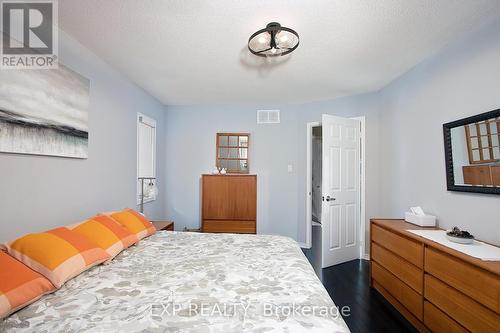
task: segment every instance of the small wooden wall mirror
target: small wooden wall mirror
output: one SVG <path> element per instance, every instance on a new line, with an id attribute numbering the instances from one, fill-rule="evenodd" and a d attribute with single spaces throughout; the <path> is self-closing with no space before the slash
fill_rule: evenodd
<path id="1" fill-rule="evenodd" d="M 228 173 L 234 173 L 245 174 L 249 173 L 249 155 L 248 153 L 249 149 L 250 133 L 217 133 L 216 144 L 216 166 L 220 169 L 225 168 Z"/>
<path id="2" fill-rule="evenodd" d="M 500 194 L 500 109 L 460 120 L 443 125 L 444 132 L 448 190 L 455 191 Z"/>

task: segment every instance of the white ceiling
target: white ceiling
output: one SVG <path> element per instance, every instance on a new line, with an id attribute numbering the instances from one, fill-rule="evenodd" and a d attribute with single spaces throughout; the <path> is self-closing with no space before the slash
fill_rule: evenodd
<path id="1" fill-rule="evenodd" d="M 206 104 L 268 104 L 299 103 L 379 90 L 391 81 L 427 57 L 488 21 L 500 13 L 500 0 L 245 0 L 59 0 L 59 20 L 61 28 L 131 79 L 141 87 L 167 105 Z M 265 59 L 253 56 L 246 49 L 247 40 L 252 33 L 266 25 L 269 21 L 276 21 L 297 31 L 300 36 L 300 47 L 291 54 L 270 63 Z"/>

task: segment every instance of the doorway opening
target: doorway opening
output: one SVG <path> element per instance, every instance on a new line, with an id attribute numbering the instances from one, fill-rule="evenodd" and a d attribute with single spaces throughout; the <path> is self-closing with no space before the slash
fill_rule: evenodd
<path id="1" fill-rule="evenodd" d="M 322 122 L 312 122 L 307 124 L 307 161 L 306 230 L 304 247 L 310 249 L 309 253 L 316 258 L 310 258 L 317 272 L 326 267 L 355 259 L 363 258 L 366 252 L 365 243 L 365 118 L 344 118 L 328 115 L 323 115 Z"/>
<path id="2" fill-rule="evenodd" d="M 311 192 L 311 202 L 312 200 L 311 209 L 311 217 L 313 222 L 321 223 L 322 197 L 322 126 L 316 126 L 312 127 L 311 150 L 311 186 L 312 184 Z"/>

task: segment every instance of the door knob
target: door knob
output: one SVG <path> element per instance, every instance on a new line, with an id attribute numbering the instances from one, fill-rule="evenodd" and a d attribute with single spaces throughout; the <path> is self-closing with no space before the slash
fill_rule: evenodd
<path id="1" fill-rule="evenodd" d="M 331 196 L 327 196 L 326 199 L 327 202 L 331 201 L 335 201 L 337 199 L 333 198 L 329 197 Z"/>

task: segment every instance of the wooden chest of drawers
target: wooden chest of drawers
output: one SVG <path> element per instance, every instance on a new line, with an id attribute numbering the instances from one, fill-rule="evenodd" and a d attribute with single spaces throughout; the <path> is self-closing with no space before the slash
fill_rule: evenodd
<path id="1" fill-rule="evenodd" d="M 202 175 L 202 232 L 229 233 L 247 233 L 256 234 L 257 202 L 257 175 L 232 175 Z"/>
<path id="2" fill-rule="evenodd" d="M 500 262 L 482 261 L 428 240 L 406 230 L 427 229 L 410 224 L 402 220 L 371 219 L 371 286 L 378 291 L 421 332 L 500 332 Z"/>
<path id="3" fill-rule="evenodd" d="M 500 164 L 495 164 L 493 165 L 478 165 L 464 166 L 462 167 L 464 179 L 464 183 L 470 185 L 479 185 L 500 186 Z"/>

